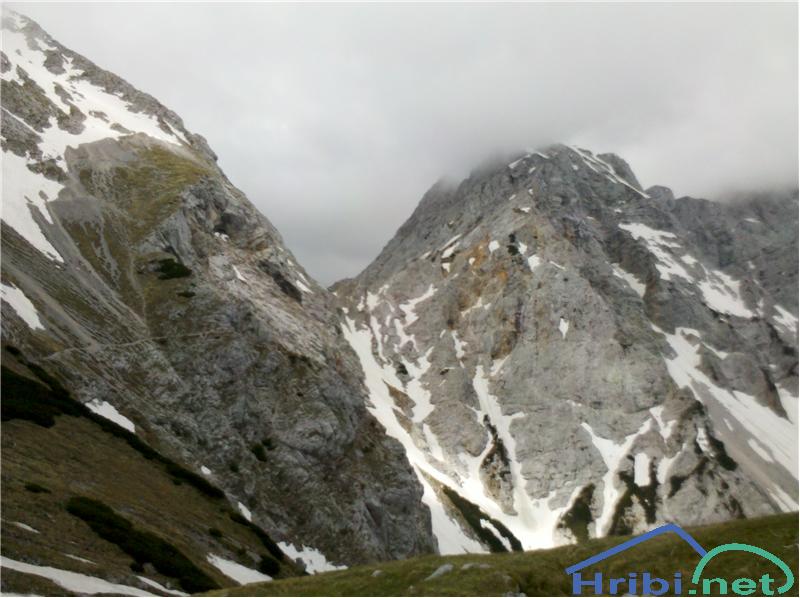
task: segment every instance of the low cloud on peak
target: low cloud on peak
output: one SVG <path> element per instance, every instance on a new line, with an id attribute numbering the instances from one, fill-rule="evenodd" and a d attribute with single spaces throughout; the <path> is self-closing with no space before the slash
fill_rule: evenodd
<path id="1" fill-rule="evenodd" d="M 8 5 L 32 17 L 59 41 L 152 94 L 183 117 L 188 128 L 206 136 L 229 177 L 273 221 L 304 265 L 324 284 L 354 274 L 373 259 L 436 179 L 465 175 L 488 156 L 556 142 L 574 143 L 598 153 L 613 152 L 627 160 L 643 185 L 664 184 L 680 195 L 720 198 L 737 190 L 797 187 L 798 144 L 797 7 L 793 4 L 284 4 L 63 4 Z"/>

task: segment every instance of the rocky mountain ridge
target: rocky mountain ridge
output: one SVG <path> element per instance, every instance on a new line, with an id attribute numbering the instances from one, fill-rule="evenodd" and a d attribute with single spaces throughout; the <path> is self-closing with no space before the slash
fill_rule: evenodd
<path id="1" fill-rule="evenodd" d="M 373 413 L 404 446 L 424 488 L 440 549 L 455 552 L 489 549 L 494 540 L 508 544 L 515 537 L 524 548 L 542 547 L 591 536 L 640 531 L 667 520 L 691 525 L 797 508 L 797 193 L 768 194 L 729 206 L 690 198 L 675 199 L 667 187 L 643 189 L 623 159 L 562 144 L 522 154 L 509 163 L 487 163 L 458 185 L 438 183 L 426 194 L 413 214 L 364 273 L 334 286 L 342 307 L 344 331 L 363 363 Z"/>
<path id="2" fill-rule="evenodd" d="M 3 18 L 2 91 L 3 205 L 2 240 L 3 344 L 59 381 L 75 399 L 113 420 L 223 489 L 231 503 L 312 568 L 403 557 L 433 550 L 428 513 L 419 502 L 421 492 L 398 444 L 387 437 L 367 411 L 358 362 L 342 336 L 330 294 L 309 277 L 284 245 L 279 233 L 223 175 L 203 138 L 187 131 L 178 117 L 149 96 L 62 46 L 25 17 L 6 11 Z M 6 545 L 6 556 L 27 560 L 24 548 Z M 14 366 L 14 355 L 4 351 L 4 363 Z"/>
<path id="3" fill-rule="evenodd" d="M 94 580 L 168 594 L 181 584 L 161 571 L 129 566 L 129 551 L 113 554 L 75 514 L 100 501 L 143 534 L 164 535 L 213 581 L 250 579 L 270 546 L 282 576 L 295 574 L 294 558 L 309 571 L 422 554 L 519 550 L 642 530 L 666 520 L 692 524 L 797 509 L 797 194 L 767 194 L 727 205 L 674 196 L 665 186 L 644 190 L 622 158 L 563 145 L 522 153 L 509 163 L 485 163 L 460 185 L 437 183 L 371 266 L 358 276 L 324 290 L 297 262 L 275 228 L 222 173 L 208 144 L 158 101 L 59 44 L 27 18 L 4 12 L 2 51 L 2 334 L 4 366 L 44 394 L 62 392 L 133 436 L 122 443 L 75 416 L 76 406 L 57 413 L 49 427 L 3 408 L 4 510 L 4 568 L 16 571 L 3 591 L 20 591 L 47 567 L 93 575 Z M 157 516 L 159 496 L 185 501 L 185 507 Z M 145 447 L 153 447 L 178 470 L 154 466 Z M 215 488 L 210 501 L 194 492 L 200 478 Z M 105 463 L 60 470 L 53 463 Z M 51 548 L 67 537 L 70 554 Z"/>

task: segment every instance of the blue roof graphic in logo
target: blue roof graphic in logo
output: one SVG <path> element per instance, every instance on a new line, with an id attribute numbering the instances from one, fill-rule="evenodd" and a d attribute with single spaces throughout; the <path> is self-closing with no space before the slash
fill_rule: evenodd
<path id="1" fill-rule="evenodd" d="M 601 552 L 589 558 L 565 568 L 566 573 L 570 575 L 586 567 L 602 561 L 610 557 L 623 552 L 641 543 L 663 534 L 668 533 L 675 533 L 690 545 L 701 557 L 705 556 L 707 552 L 691 535 L 676 524 L 669 523 L 652 530 L 644 534 Z"/>

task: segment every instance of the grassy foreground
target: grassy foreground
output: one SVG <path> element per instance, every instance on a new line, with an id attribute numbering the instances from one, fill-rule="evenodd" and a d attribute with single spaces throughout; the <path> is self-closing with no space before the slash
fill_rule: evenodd
<path id="1" fill-rule="evenodd" d="M 448 556 L 429 556 L 352 568 L 347 570 L 249 585 L 212 592 L 212 596 L 400 596 L 433 595 L 496 596 L 509 595 L 550 596 L 571 595 L 571 579 L 563 571 L 567 567 L 624 541 L 629 537 L 615 537 L 547 550 L 518 553 Z M 794 513 L 687 529 L 707 551 L 720 544 L 738 542 L 756 545 L 780 557 L 798 575 L 798 515 Z M 607 577 L 627 577 L 628 572 L 647 572 L 670 579 L 679 570 L 687 582 L 682 593 L 687 595 L 688 581 L 700 557 L 684 542 L 672 533 L 652 539 L 587 570 L 600 571 Z M 725 553 L 710 562 L 705 577 L 721 576 L 730 582 L 742 576 L 758 580 L 766 572 L 783 584 L 783 576 L 777 567 L 760 557 L 743 553 Z M 448 564 L 445 572 L 430 578 L 441 567 Z M 798 596 L 797 584 L 786 595 Z M 583 595 L 595 595 L 590 587 Z M 763 595 L 758 590 L 751 595 Z"/>
<path id="2" fill-rule="evenodd" d="M 202 477 L 157 451 L 147 440 L 146 431 L 137 428 L 137 435 L 98 415 L 76 400 L 43 368 L 26 360 L 19 350 L 6 346 L 2 354 L 0 447 L 2 454 L 0 485 L 2 556 L 21 562 L 52 567 L 146 590 L 153 590 L 139 578 L 139 574 L 166 587 L 190 593 L 226 587 L 236 583 L 207 560 L 209 552 L 277 578 L 300 573 L 265 532 L 248 521 L 229 504 L 225 494 L 206 477 Z M 0 573 L 0 595 L 74 595 L 45 577 L 4 567 Z"/>

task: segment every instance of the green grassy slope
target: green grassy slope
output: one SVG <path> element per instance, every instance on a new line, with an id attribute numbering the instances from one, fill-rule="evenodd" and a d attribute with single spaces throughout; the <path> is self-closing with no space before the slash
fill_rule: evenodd
<path id="1" fill-rule="evenodd" d="M 140 575 L 177 590 L 196 592 L 235 584 L 206 560 L 210 552 L 275 577 L 300 574 L 263 531 L 243 519 L 226 500 L 224 493 L 204 479 L 154 450 L 141 438 L 94 414 L 71 398 L 57 381 L 13 350 L 3 352 L 2 398 L 2 555 L 18 561 L 72 571 L 153 591 L 136 576 Z M 64 595 L 66 591 L 43 578 L 2 568 L 2 593 Z"/>
<path id="2" fill-rule="evenodd" d="M 217 596 L 394 596 L 438 595 L 493 596 L 524 593 L 529 596 L 548 596 L 571 595 L 571 579 L 563 572 L 566 567 L 622 542 L 629 537 L 613 537 L 553 549 L 528 552 L 484 555 L 432 556 L 353 568 L 348 570 L 245 586 L 210 593 Z M 798 563 L 798 517 L 796 513 L 749 520 L 737 520 L 722 524 L 693 528 L 688 530 L 707 550 L 724 543 L 737 542 L 757 545 L 780 557 L 797 573 Z M 653 539 L 609 559 L 591 571 L 601 571 L 607 576 L 627 576 L 629 572 L 648 572 L 670 578 L 677 571 L 681 571 L 685 580 L 689 580 L 699 557 L 685 542 L 672 533 Z M 741 577 L 758 578 L 765 573 L 782 580 L 783 576 L 775 566 L 758 557 L 742 553 L 726 553 L 713 560 L 706 569 L 708 576 L 719 575 L 731 581 Z M 444 564 L 452 564 L 452 570 L 432 579 L 428 577 Z M 798 595 L 796 586 L 787 595 Z M 593 595 L 590 588 L 583 595 Z"/>

